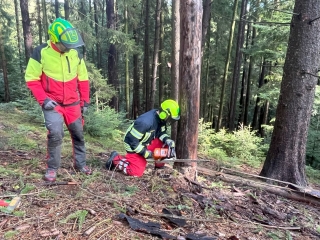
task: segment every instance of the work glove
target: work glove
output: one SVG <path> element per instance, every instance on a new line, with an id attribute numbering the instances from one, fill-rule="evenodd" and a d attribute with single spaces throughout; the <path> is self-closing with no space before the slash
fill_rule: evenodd
<path id="1" fill-rule="evenodd" d="M 153 152 L 149 150 L 147 150 L 144 155 L 146 159 L 152 159 L 153 157 Z"/>
<path id="2" fill-rule="evenodd" d="M 171 148 L 175 148 L 175 142 L 171 139 L 167 139 L 165 142 L 166 145 Z"/>
<path id="3" fill-rule="evenodd" d="M 47 98 L 44 102 L 43 104 L 43 108 L 47 110 L 51 110 L 55 108 L 58 104 L 58 103 L 51 99 Z"/>
<path id="4" fill-rule="evenodd" d="M 82 108 L 81 106 L 81 111 L 82 115 L 86 113 L 88 109 L 88 107 L 84 106 Z"/>

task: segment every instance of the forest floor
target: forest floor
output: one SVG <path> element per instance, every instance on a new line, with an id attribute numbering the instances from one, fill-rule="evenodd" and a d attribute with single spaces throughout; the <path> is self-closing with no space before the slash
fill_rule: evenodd
<path id="1" fill-rule="evenodd" d="M 0 123 L 0 199 L 9 200 L 16 196 L 22 197 L 19 206 L 11 213 L 6 211 L 6 207 L 0 207 L 0 239 L 142 239 L 188 239 L 193 240 L 226 239 L 231 240 L 246 239 L 250 240 L 271 239 L 320 239 L 320 209 L 318 204 L 298 201 L 271 193 L 264 188 L 253 187 L 243 182 L 223 182 L 218 174 L 203 174 L 201 169 L 223 174 L 215 161 L 198 163 L 199 170 L 196 182 L 183 177 L 169 165 L 156 171 L 149 162 L 144 175 L 140 178 L 126 176 L 119 172 L 105 170 L 104 164 L 109 155 L 110 151 L 98 153 L 88 153 L 88 163 L 94 170 L 93 176 L 85 176 L 74 171 L 70 157 L 63 157 L 57 180 L 61 185 L 46 185 L 42 178 L 45 171 L 45 139 L 38 134 L 38 130 L 28 131 L 27 137 L 37 142 L 38 146 L 28 151 L 8 146 L 9 138 L 5 132 L 14 126 L 7 123 Z M 242 165 L 237 171 L 258 174 L 259 170 Z M 245 179 L 249 182 L 256 181 L 252 179 Z M 320 187 L 313 184 L 314 189 Z"/>

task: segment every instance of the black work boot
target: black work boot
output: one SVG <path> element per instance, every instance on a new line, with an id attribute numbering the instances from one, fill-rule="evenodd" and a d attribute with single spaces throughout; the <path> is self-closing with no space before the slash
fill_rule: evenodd
<path id="1" fill-rule="evenodd" d="M 114 166 L 113 161 L 115 158 L 116 157 L 119 155 L 116 151 L 112 151 L 109 158 L 106 163 L 106 166 L 107 170 L 112 170 L 115 168 L 115 164 Z"/>

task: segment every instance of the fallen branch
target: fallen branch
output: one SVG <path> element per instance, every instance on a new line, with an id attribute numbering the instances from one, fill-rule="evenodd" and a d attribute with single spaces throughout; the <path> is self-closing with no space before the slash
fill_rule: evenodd
<path id="1" fill-rule="evenodd" d="M 71 182 L 64 181 L 60 182 L 47 182 L 40 184 L 43 186 L 48 186 L 63 185 L 78 185 L 78 183 L 76 182 Z"/>
<path id="2" fill-rule="evenodd" d="M 285 227 L 269 225 L 259 223 L 243 219 L 238 218 L 233 216 L 229 216 L 229 217 L 232 221 L 237 222 L 234 220 L 241 221 L 242 221 L 253 224 L 265 227 L 266 228 L 278 229 L 289 230 L 297 230 L 297 231 L 301 230 L 301 227 Z"/>
<path id="3" fill-rule="evenodd" d="M 170 218 L 183 219 L 189 221 L 193 221 L 206 222 L 221 223 L 221 219 L 223 218 L 219 218 L 219 220 L 206 219 L 196 218 L 189 218 L 181 216 L 174 215 L 170 214 L 164 214 L 152 213 L 144 211 L 139 209 L 134 209 L 138 212 L 142 214 L 148 215 L 150 216 L 154 216 Z"/>
<path id="4" fill-rule="evenodd" d="M 306 193 L 302 193 L 299 191 L 294 190 L 286 187 L 275 186 L 264 182 L 257 182 L 239 177 L 211 170 L 204 168 L 197 167 L 197 170 L 202 173 L 206 175 L 218 177 L 221 181 L 232 183 L 236 183 L 238 184 L 250 186 L 256 188 L 260 188 L 268 192 L 282 196 L 291 199 L 298 201 L 320 205 L 320 202 L 318 198 L 314 197 L 311 195 L 306 195 Z M 301 194 L 305 194 L 302 197 Z"/>
<path id="5" fill-rule="evenodd" d="M 291 186 L 299 191 L 303 193 L 305 193 L 309 194 L 313 189 L 303 187 L 292 183 L 279 180 L 265 177 L 259 175 L 251 174 L 235 170 L 222 167 L 221 168 L 222 170 L 226 170 L 228 171 L 237 173 L 245 175 L 250 176 L 261 179 L 263 179 L 271 181 L 285 184 L 289 186 Z"/>
<path id="6" fill-rule="evenodd" d="M 63 169 L 72 180 L 73 182 L 77 182 L 69 172 L 65 169 Z"/>
<path id="7" fill-rule="evenodd" d="M 45 189 L 41 191 L 34 192 L 22 194 L 19 194 L 19 196 L 26 196 L 35 195 L 40 193 L 43 192 L 57 188 L 57 186 L 52 187 L 47 189 Z M 4 195 L 0 196 L 0 198 L 4 198 L 13 197 L 17 196 L 17 194 L 14 194 L 10 195 Z"/>
<path id="8" fill-rule="evenodd" d="M 106 222 L 110 221 L 110 219 L 105 219 L 99 222 L 100 223 L 95 224 L 88 228 L 87 229 L 83 234 L 84 236 L 88 236 L 92 234 L 92 233 L 95 229 L 97 227 L 103 223 Z"/>
<path id="9" fill-rule="evenodd" d="M 202 185 L 198 182 L 192 180 L 185 176 L 184 177 L 185 179 L 191 183 L 205 189 L 212 190 L 214 189 L 212 188 L 210 188 Z"/>

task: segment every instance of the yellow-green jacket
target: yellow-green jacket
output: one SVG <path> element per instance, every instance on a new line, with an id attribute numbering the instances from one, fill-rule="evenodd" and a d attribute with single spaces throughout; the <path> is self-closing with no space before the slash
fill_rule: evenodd
<path id="1" fill-rule="evenodd" d="M 82 106 L 88 105 L 89 101 L 89 83 L 87 70 L 83 59 L 79 55 L 77 50 L 73 49 L 65 53 L 61 53 L 55 45 L 49 41 L 48 42 L 39 46 L 34 49 L 32 56 L 29 60 L 25 75 L 26 84 L 32 93 L 41 106 L 47 97 L 64 106 L 67 105 L 73 105 L 78 103 Z"/>

